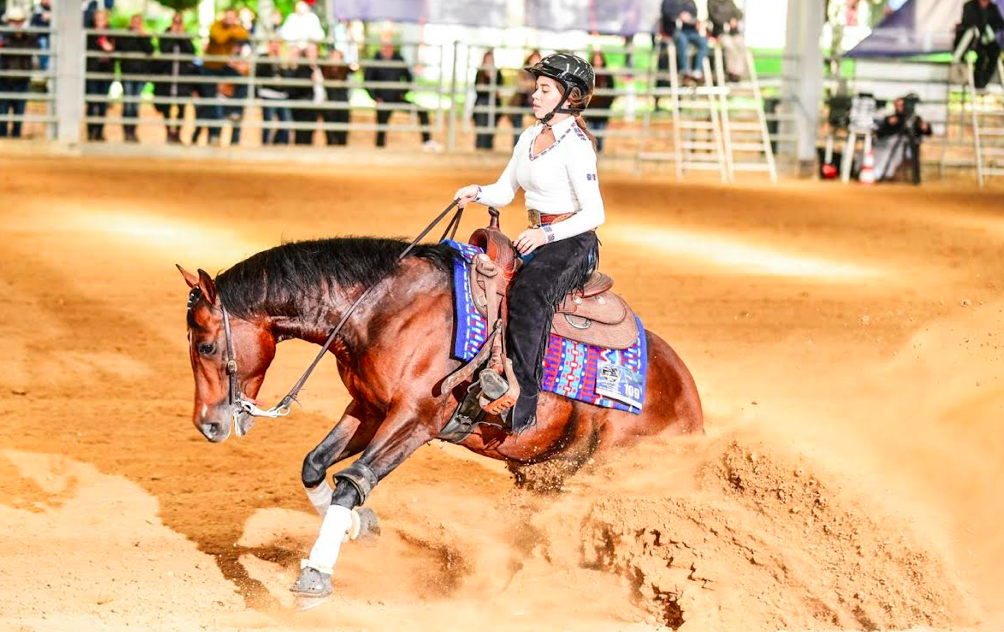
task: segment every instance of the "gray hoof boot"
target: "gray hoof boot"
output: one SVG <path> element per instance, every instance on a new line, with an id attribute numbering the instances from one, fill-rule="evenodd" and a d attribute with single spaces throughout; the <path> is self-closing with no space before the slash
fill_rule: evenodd
<path id="1" fill-rule="evenodd" d="M 290 591 L 299 597 L 308 597 L 318 599 L 322 599 L 329 596 L 333 593 L 330 574 L 323 573 L 309 566 L 304 566 L 301 570 L 299 577 L 290 589 Z"/>

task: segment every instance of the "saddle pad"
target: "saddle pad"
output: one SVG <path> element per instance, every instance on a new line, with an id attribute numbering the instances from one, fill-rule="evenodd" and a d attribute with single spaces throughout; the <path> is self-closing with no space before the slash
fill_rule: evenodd
<path id="1" fill-rule="evenodd" d="M 543 362 L 542 390 L 597 406 L 641 414 L 645 394 L 647 367 L 647 350 L 645 332 L 640 320 L 636 318 L 639 334 L 634 344 L 626 349 L 613 350 L 570 340 L 551 333 Z M 488 338 L 487 321 L 478 312 L 471 295 L 469 266 L 476 255 L 483 251 L 477 247 L 447 239 L 442 242 L 455 249 L 461 256 L 454 258 L 453 289 L 455 303 L 455 321 L 453 341 L 453 358 L 464 361 L 470 361 Z"/>

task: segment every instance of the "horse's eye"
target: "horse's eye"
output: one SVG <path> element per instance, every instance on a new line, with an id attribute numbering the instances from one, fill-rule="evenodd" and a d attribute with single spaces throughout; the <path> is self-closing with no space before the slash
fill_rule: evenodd
<path id="1" fill-rule="evenodd" d="M 208 356 L 213 354 L 215 351 L 215 343 L 202 343 L 198 345 L 198 350 L 200 354 Z"/>

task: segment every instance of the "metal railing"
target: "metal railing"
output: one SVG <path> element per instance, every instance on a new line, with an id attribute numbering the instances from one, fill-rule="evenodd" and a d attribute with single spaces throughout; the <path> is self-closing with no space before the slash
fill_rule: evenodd
<path id="1" fill-rule="evenodd" d="M 636 159 L 639 154 L 662 155 L 668 161 L 674 161 L 674 128 L 670 101 L 684 94 L 693 95 L 692 87 L 673 88 L 670 70 L 658 66 L 659 42 L 655 41 L 651 47 L 621 47 L 603 46 L 604 55 L 632 59 L 632 66 L 596 69 L 597 74 L 612 78 L 612 88 L 597 88 L 593 95 L 614 97 L 609 108 L 590 107 L 582 114 L 587 123 L 604 122 L 591 130 L 598 140 L 605 139 L 603 153 Z M 480 66 L 480 54 L 472 55 L 488 48 L 459 42 L 456 58 L 459 66 L 456 94 L 465 98 L 466 107 L 457 110 L 463 120 L 459 131 L 493 138 L 500 133 L 518 134 L 522 128 L 514 123 L 532 112 L 530 108 L 512 105 L 513 98 L 519 94 L 519 70 Z M 785 94 L 785 81 L 797 80 L 797 72 L 789 72 L 764 76 L 760 82 L 764 98 L 771 108 L 765 113 L 773 148 L 787 164 L 795 164 L 798 138 L 792 123 L 798 114 L 791 98 Z M 523 59 L 529 54 L 531 48 L 498 46 L 490 48 L 496 52 L 517 50 Z M 572 50 L 588 59 L 590 50 Z M 503 74 L 503 83 L 497 82 L 498 71 Z M 475 76 L 483 77 L 482 83 L 475 83 Z"/>
<path id="2" fill-rule="evenodd" d="M 40 133 L 49 139 L 54 138 L 57 119 L 55 113 L 55 65 L 58 61 L 58 52 L 55 45 L 54 30 L 49 28 L 0 26 L 0 41 L 4 42 L 0 50 L 0 138 L 36 137 Z M 47 44 L 46 48 L 41 47 L 43 43 Z"/>
<path id="3" fill-rule="evenodd" d="M 412 41 L 398 44 L 404 59 L 385 60 L 373 57 L 378 42 L 321 42 L 322 53 L 315 60 L 285 51 L 272 56 L 268 40 L 251 40 L 231 55 L 205 55 L 193 46 L 180 53 L 168 45 L 172 34 L 139 34 L 128 31 L 90 30 L 81 33 L 82 55 L 64 61 L 82 69 L 80 103 L 85 103 L 86 114 L 77 115 L 90 140 L 104 140 L 106 128 L 110 129 L 109 139 L 118 139 L 117 128 L 122 127 L 127 139 L 136 140 L 136 130 L 165 127 L 169 141 L 200 139 L 203 133 L 218 143 L 230 127 L 232 144 L 258 144 L 240 133 L 247 128 L 260 133 L 262 144 L 314 144 L 319 131 L 328 144 L 345 144 L 347 134 L 421 133 L 425 137 L 436 136 L 450 152 L 492 147 L 495 137 L 513 138 L 531 121 L 518 64 L 531 50 L 526 47 L 491 47 L 497 52 L 508 52 L 508 69 L 479 69 L 484 45 L 458 41 L 443 45 Z M 596 90 L 593 97 L 609 99 L 609 106 L 588 108 L 583 114 L 606 155 L 633 160 L 642 145 L 664 143 L 672 150 L 670 110 L 659 106 L 659 99 L 668 96 L 654 67 L 658 51 L 655 41 L 652 45 L 602 46 L 606 56 L 626 58 L 627 62 L 597 71 L 612 81 Z M 54 64 L 59 53 L 54 45 L 44 54 L 51 59 L 48 71 L 37 69 L 38 50 L 31 50 L 37 61 L 31 76 L 47 81 L 48 93 L 31 95 L 36 103 L 45 105 L 44 116 L 31 115 L 23 120 L 43 122 L 55 129 Z M 794 151 L 796 138 L 784 125 L 798 114 L 779 108 L 765 112 L 779 161 Z M 152 54 L 96 49 L 93 39 L 97 34 L 124 43 L 126 38 L 147 37 L 158 51 Z M 760 76 L 766 102 L 787 104 L 784 87 L 787 76 Z M 331 58 L 323 49 L 344 49 L 346 44 L 360 49 L 359 60 L 350 66 Z M 402 81 L 382 81 L 378 75 L 389 70 L 398 71 Z M 393 98 L 380 102 L 368 96 L 389 89 Z M 161 142 L 160 133 L 143 132 L 143 142 Z M 479 70 L 490 70 L 481 85 L 474 80 Z M 493 147 L 507 154 L 508 142 Z M 574 51 L 587 56 L 591 51 Z"/>
<path id="4" fill-rule="evenodd" d="M 90 112 L 85 121 L 90 126 L 184 125 L 195 130 L 205 129 L 216 138 L 227 124 L 236 132 L 244 127 L 279 132 L 329 132 L 342 133 L 353 131 L 441 133 L 445 128 L 446 117 L 440 104 L 449 100 L 443 52 L 441 47 L 421 43 L 427 68 L 430 52 L 437 53 L 430 62 L 439 66 L 438 80 L 429 82 L 416 77 L 414 65 L 402 60 L 360 59 L 354 67 L 327 57 L 309 58 L 302 54 L 265 55 L 257 45 L 246 46 L 242 53 L 228 56 L 197 54 L 145 54 L 87 50 L 86 60 L 103 60 L 107 68 L 87 71 L 84 80 L 100 90 L 85 97 L 88 103 L 103 105 L 122 104 L 122 110 L 118 116 Z M 183 70 L 170 75 L 150 72 L 122 72 L 121 63 L 134 61 L 178 64 Z M 125 111 L 144 104 L 181 109 L 183 119 L 124 115 Z M 390 69 L 413 75 L 410 82 L 366 80 L 368 70 Z M 420 124 L 392 124 L 391 113 L 403 111 L 418 116 Z M 124 86 L 132 83 L 131 94 L 111 95 L 104 88 L 116 82 Z M 365 99 L 360 92 L 389 92 L 389 100 Z M 269 119 L 244 116 L 250 107 L 269 111 Z M 357 112 L 371 112 L 377 123 L 352 119 Z M 135 33 L 124 31 L 100 31 L 111 37 L 136 37 Z M 337 79 L 324 71 L 344 69 L 345 78 Z M 163 85 L 174 86 L 173 95 L 158 94 Z M 421 101 L 435 98 L 436 106 L 426 110 Z M 313 143 L 302 135 L 293 144 Z M 194 108 L 194 119 L 184 114 L 188 107 Z M 153 84 L 153 95 L 147 94 L 146 84 Z M 278 70 L 275 74 L 262 72 L 263 68 Z M 321 43 L 335 49 L 334 42 Z M 404 94 L 410 93 L 413 98 L 406 101 Z M 403 45 L 418 47 L 418 42 Z M 118 62 L 118 71 L 112 68 Z"/>

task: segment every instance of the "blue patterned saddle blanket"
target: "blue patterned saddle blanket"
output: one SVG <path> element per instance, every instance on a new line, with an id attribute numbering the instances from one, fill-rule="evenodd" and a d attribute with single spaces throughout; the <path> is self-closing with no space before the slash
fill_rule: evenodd
<path id="1" fill-rule="evenodd" d="M 628 349 L 610 349 L 566 339 L 551 332 L 543 361 L 542 390 L 597 406 L 640 414 L 644 403 L 647 369 L 647 351 L 645 330 L 638 318 L 638 337 Z M 483 252 L 479 247 L 447 239 L 443 241 L 462 255 L 454 258 L 453 287 L 455 318 L 452 352 L 455 360 L 470 361 L 485 342 L 489 333 L 487 321 L 477 310 L 471 293 L 470 268 L 474 256 Z"/>

